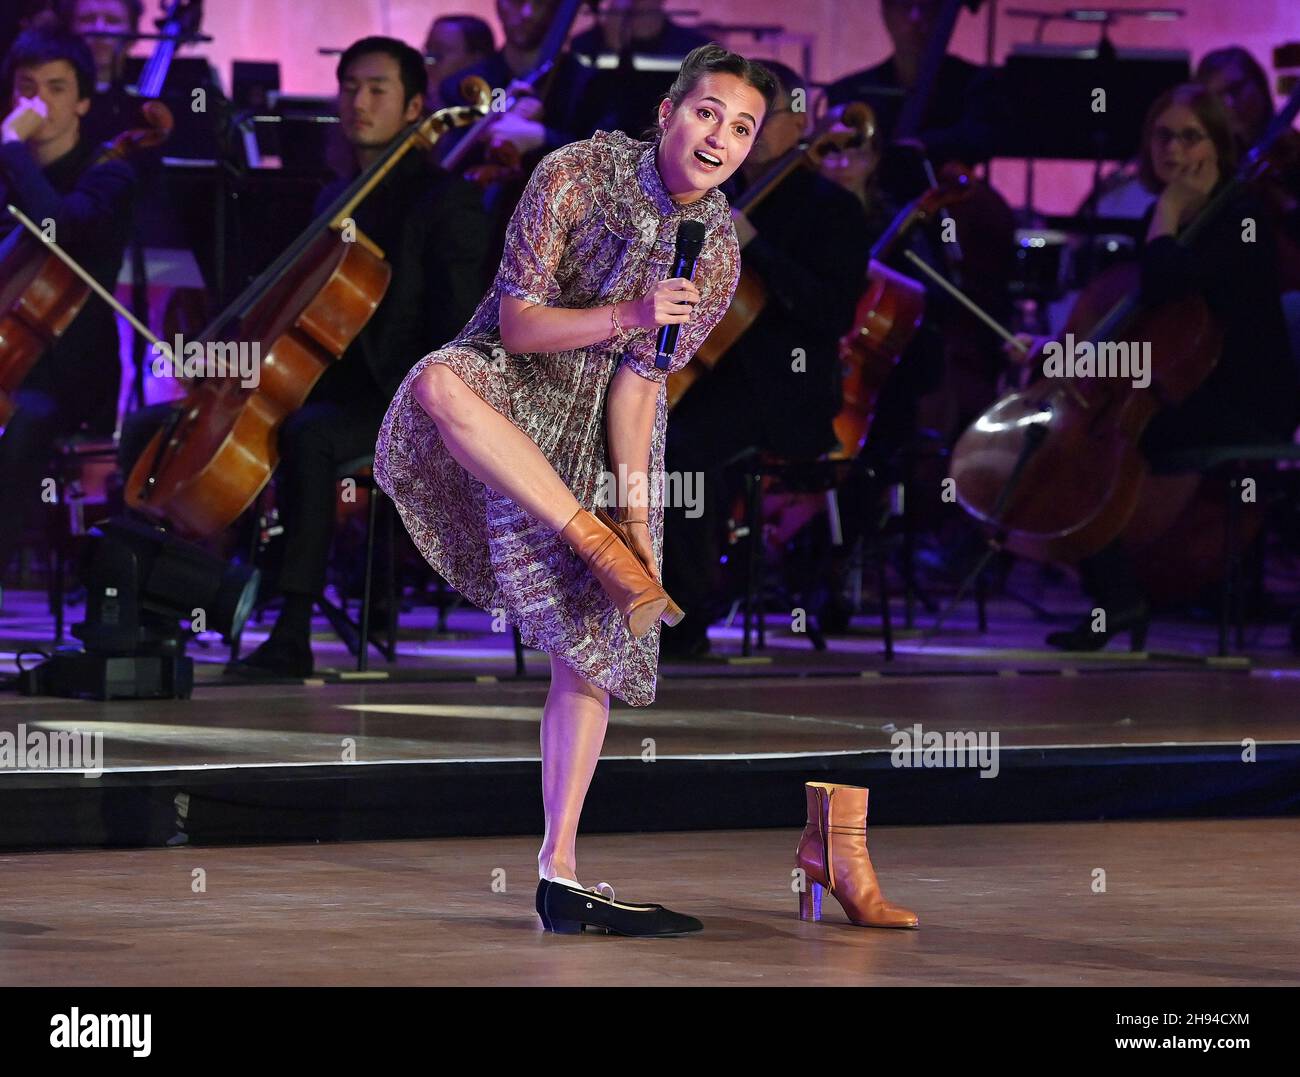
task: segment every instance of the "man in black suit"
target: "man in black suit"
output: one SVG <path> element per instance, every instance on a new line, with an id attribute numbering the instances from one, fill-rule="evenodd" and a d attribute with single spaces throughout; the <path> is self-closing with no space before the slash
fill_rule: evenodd
<path id="1" fill-rule="evenodd" d="M 708 652 L 707 628 L 714 612 L 709 608 L 719 561 L 718 521 L 728 464 L 753 447 L 792 459 L 814 459 L 838 444 L 831 422 L 842 405 L 838 339 L 850 327 L 868 264 L 870 237 L 866 212 L 855 196 L 809 169 L 797 168 L 758 206 L 752 217 L 733 209 L 744 269 L 758 275 L 769 297 L 762 313 L 717 364 L 682 397 L 668 423 L 665 468 L 670 475 L 703 474 L 703 501 L 697 506 L 665 505 L 664 587 L 687 612 L 687 618 L 660 638 L 664 657 L 695 657 Z M 794 90 L 806 89 L 798 75 L 783 64 L 764 61 L 781 83 L 781 98 L 768 113 L 755 145 L 738 173 L 740 191 L 728 192 L 733 201 L 777 159 L 796 145 L 808 127 L 808 113 L 791 109 Z"/>
<path id="2" fill-rule="evenodd" d="M 695 48 L 709 43 L 710 39 L 698 31 L 674 22 L 664 13 L 664 0 L 607 0 L 599 14 L 597 24 L 575 36 L 569 49 L 591 73 L 579 107 L 579 124 L 585 134 L 596 129 L 621 130 L 635 138 L 642 137 L 648 125 L 652 123 L 658 104 L 685 56 Z"/>
<path id="3" fill-rule="evenodd" d="M 285 602 L 269 638 L 248 656 L 229 665 L 227 674 L 246 678 L 303 677 L 313 672 L 310 632 L 312 608 L 323 590 L 338 501 L 336 470 L 341 463 L 373 452 L 380 423 L 398 385 L 415 361 L 458 333 L 476 306 L 488 242 L 486 219 L 475 187 L 434 170 L 424 153 L 409 152 L 353 213 L 357 229 L 379 245 L 392 269 L 391 283 L 373 316 L 345 353 L 320 377 L 303 406 L 285 421 L 279 436 L 280 464 L 276 473 L 277 502 L 284 528 L 285 557 L 278 581 Z M 314 211 L 318 215 L 421 114 L 428 80 L 419 52 L 390 37 L 368 37 L 351 45 L 337 67 L 341 129 L 351 148 L 354 171 L 321 192 Z M 126 472 L 175 405 L 165 404 L 133 412 L 124 427 L 119 459 Z"/>
<path id="4" fill-rule="evenodd" d="M 390 285 L 373 317 L 346 352 L 317 382 L 304 406 L 286 420 L 280 436 L 281 461 L 276 476 L 278 505 L 285 530 L 285 557 L 278 581 L 285 603 L 269 638 L 247 657 L 228 668 L 238 676 L 305 676 L 311 672 L 310 621 L 312 608 L 323 587 L 337 508 L 336 468 L 341 463 L 373 451 L 380 423 L 398 385 L 415 361 L 454 336 L 470 317 L 478 300 L 488 236 L 478 191 L 464 181 L 439 174 L 419 151 L 408 154 L 354 213 L 357 229 L 379 244 L 393 270 Z M 341 57 L 338 68 L 342 130 L 352 148 L 357 172 L 365 168 L 422 112 L 427 78 L 422 57 L 410 47 L 392 38 L 370 37 L 354 43 Z M 354 177 L 345 175 L 320 194 L 315 211 L 321 213 Z"/>
<path id="5" fill-rule="evenodd" d="M 925 154 L 936 170 L 952 160 L 971 165 L 985 162 L 993 155 L 995 134 L 1003 111 L 996 72 L 947 54 L 943 59 L 918 131 L 902 142 Z M 843 77 L 826 88 L 829 105 L 858 100 L 868 103 L 875 112 L 886 143 L 897 143 L 894 132 L 907 95 L 916 87 L 924 57 L 945 0 L 881 0 L 883 18 L 895 52 L 879 65 Z M 893 152 L 882 165 L 882 182 L 893 196 L 905 202 L 928 185 L 913 158 Z"/>
<path id="6" fill-rule="evenodd" d="M 94 61 L 84 41 L 64 31 L 51 28 L 24 31 L 7 53 L 0 76 L 8 103 L 0 130 L 0 206 L 9 201 L 40 225 L 52 222 L 53 236 L 103 287 L 113 290 L 130 234 L 138 175 L 132 164 L 123 160 L 97 162 L 101 148 L 83 136 L 82 121 L 89 109 L 95 82 Z M 58 340 L 38 359 L 16 395 L 17 408 L 0 438 L 0 570 L 7 565 L 26 523 L 40 506 L 42 477 L 48 476 L 54 440 L 85 428 L 98 435 L 111 435 L 116 424 L 120 374 L 118 334 L 113 312 L 93 294 Z M 6 213 L 0 221 L 0 255 L 21 241 L 34 243 Z"/>

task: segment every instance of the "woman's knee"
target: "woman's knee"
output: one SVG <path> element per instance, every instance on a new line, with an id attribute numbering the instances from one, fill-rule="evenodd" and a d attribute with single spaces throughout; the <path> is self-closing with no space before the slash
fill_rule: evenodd
<path id="1" fill-rule="evenodd" d="M 607 709 L 610 696 L 606 690 L 597 686 L 584 678 L 557 657 L 551 656 L 550 660 L 552 685 L 560 689 L 586 696 Z"/>
<path id="2" fill-rule="evenodd" d="M 413 387 L 416 400 L 427 414 L 435 420 L 453 419 L 464 413 L 472 393 L 455 372 L 446 363 L 432 362 L 417 378 Z"/>

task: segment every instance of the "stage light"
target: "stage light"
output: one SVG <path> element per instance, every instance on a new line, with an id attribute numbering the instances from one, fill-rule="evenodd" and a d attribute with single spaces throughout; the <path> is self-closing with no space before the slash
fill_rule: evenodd
<path id="1" fill-rule="evenodd" d="M 62 647 L 47 661 L 20 674 L 20 690 L 25 694 L 99 698 L 189 698 L 193 683 L 193 661 L 183 653 L 191 633 L 178 623 L 187 619 L 230 640 L 240 632 L 256 597 L 259 573 L 255 567 L 228 563 L 193 544 L 181 540 L 159 526 L 123 516 L 104 521 L 90 532 L 90 545 L 80 573 L 87 592 L 86 621 L 72 626 L 72 634 L 84 642 L 84 650 Z"/>

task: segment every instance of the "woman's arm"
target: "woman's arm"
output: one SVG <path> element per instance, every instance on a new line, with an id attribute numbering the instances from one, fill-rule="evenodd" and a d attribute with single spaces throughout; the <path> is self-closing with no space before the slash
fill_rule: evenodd
<path id="1" fill-rule="evenodd" d="M 616 372 L 608 390 L 606 405 L 606 422 L 609 462 L 621 502 L 615 515 L 626 521 L 636 521 L 629 528 L 629 535 L 641 559 L 656 579 L 660 578 L 658 566 L 655 562 L 648 529 L 650 449 L 660 385 L 637 374 L 631 366 L 624 364 Z M 622 486 L 626 474 L 626 501 Z"/>
<path id="2" fill-rule="evenodd" d="M 584 347 L 601 342 L 615 335 L 616 327 L 610 311 L 616 310 L 618 326 L 625 330 L 648 328 L 652 329 L 664 324 L 688 322 L 700 295 L 693 282 L 684 278 L 671 278 L 657 283 L 654 288 L 638 299 L 588 308 L 561 308 L 527 301 L 503 292 L 500 299 L 499 325 L 502 344 L 507 351 L 515 354 L 560 352 Z"/>

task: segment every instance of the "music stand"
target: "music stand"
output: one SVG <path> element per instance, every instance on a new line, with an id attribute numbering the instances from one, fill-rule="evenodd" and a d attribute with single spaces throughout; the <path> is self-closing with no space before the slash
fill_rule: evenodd
<path id="1" fill-rule="evenodd" d="M 1105 39 L 1096 47 L 1017 46 L 1003 67 L 1010 121 L 1000 130 L 997 156 L 1033 159 L 1091 160 L 1094 164 L 1092 192 L 1081 216 L 1090 239 L 1098 233 L 1097 204 L 1105 161 L 1127 161 L 1139 153 L 1143 120 L 1153 101 L 1166 90 L 1191 78 L 1190 56 L 1184 51 L 1144 49 L 1117 50 Z M 1098 88 L 1105 91 L 1105 111 L 1095 112 L 1092 105 Z"/>

